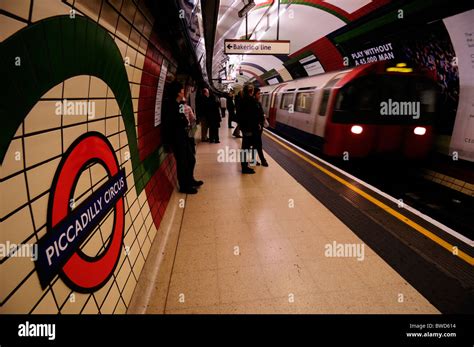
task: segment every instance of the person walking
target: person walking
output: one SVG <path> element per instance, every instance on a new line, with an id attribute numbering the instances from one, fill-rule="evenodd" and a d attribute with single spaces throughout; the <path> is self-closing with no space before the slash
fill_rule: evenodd
<path id="1" fill-rule="evenodd" d="M 265 115 L 262 106 L 260 102 L 261 93 L 259 88 L 254 89 L 254 95 L 256 102 L 257 110 L 258 130 L 254 133 L 253 145 L 257 152 L 262 166 L 268 167 L 268 163 L 264 156 L 263 150 L 262 137 L 263 130 L 265 122 Z M 259 165 L 259 163 L 256 164 Z"/>

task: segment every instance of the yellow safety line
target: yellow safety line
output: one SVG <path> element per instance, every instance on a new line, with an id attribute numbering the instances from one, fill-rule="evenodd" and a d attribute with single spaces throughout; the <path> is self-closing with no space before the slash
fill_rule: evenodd
<path id="1" fill-rule="evenodd" d="M 385 211 L 430 239 L 447 250 L 454 255 L 454 246 L 439 237 L 420 225 L 403 215 L 369 194 L 362 190 L 320 165 L 316 163 L 287 145 L 276 138 L 270 135 L 266 132 L 264 132 L 266 136 L 310 164 L 329 176 L 347 187 L 358 194 L 379 207 Z M 457 256 L 469 264 L 474 266 L 474 258 L 458 249 L 457 252 Z"/>

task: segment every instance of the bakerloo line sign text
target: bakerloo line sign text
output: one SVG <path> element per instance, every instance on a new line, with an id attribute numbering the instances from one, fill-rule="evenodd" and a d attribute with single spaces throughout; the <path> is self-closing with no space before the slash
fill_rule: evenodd
<path id="1" fill-rule="evenodd" d="M 115 205 L 127 190 L 125 170 L 121 169 L 116 175 L 103 185 L 76 208 L 71 211 L 70 214 L 42 238 L 38 243 L 38 250 L 37 271 L 43 288 L 58 274 L 62 267 L 68 260 L 78 249 L 82 243 L 91 233 L 99 223 Z"/>

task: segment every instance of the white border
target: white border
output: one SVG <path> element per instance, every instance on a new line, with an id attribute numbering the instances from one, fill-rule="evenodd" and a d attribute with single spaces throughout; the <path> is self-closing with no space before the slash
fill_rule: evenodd
<path id="1" fill-rule="evenodd" d="M 265 129 L 265 131 L 269 132 L 270 136 L 274 136 L 282 141 L 306 154 L 307 155 L 326 165 L 334 170 L 355 181 L 383 197 L 398 205 L 399 204 L 399 200 L 383 192 L 377 188 L 357 178 L 337 167 L 331 164 L 311 153 L 290 142 L 278 135 Z M 449 234 L 461 241 L 474 248 L 474 241 L 468 238 L 454 230 L 443 224 L 424 214 L 412 207 L 404 203 L 403 208 L 407 210 L 428 222 Z"/>

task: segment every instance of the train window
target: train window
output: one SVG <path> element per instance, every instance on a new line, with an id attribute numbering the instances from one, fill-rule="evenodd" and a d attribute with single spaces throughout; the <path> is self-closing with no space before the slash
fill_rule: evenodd
<path id="1" fill-rule="evenodd" d="M 381 76 L 370 76 L 362 77 L 351 82 L 341 88 L 338 94 L 333 115 L 333 121 L 340 123 L 355 123 L 398 124 L 428 124 L 432 122 L 436 111 L 437 97 L 437 92 L 432 81 L 415 76 L 395 76 L 383 75 Z M 393 105 L 397 106 L 401 105 L 409 110 L 407 112 L 391 111 L 387 114 L 382 114 L 382 105 Z M 414 115 L 410 114 L 411 106 L 414 102 Z M 419 110 L 416 112 L 416 103 L 419 103 Z"/>
<path id="2" fill-rule="evenodd" d="M 341 79 L 339 77 L 328 82 L 324 88 L 322 100 L 320 106 L 319 113 L 317 113 L 321 116 L 325 116 L 327 109 L 328 104 L 332 87 Z"/>
<path id="3" fill-rule="evenodd" d="M 330 95 L 330 89 L 324 89 L 323 95 L 319 111 L 319 115 L 321 116 L 325 116 Z"/>
<path id="4" fill-rule="evenodd" d="M 359 79 L 356 83 L 349 84 L 340 92 L 336 101 L 335 110 L 352 110 L 356 109 L 371 112 L 377 107 L 377 90 L 378 92 L 376 81 L 371 77 L 364 77 Z"/>
<path id="5" fill-rule="evenodd" d="M 312 104 L 313 103 L 314 91 L 308 91 L 304 92 L 301 92 L 297 93 L 296 100 L 295 111 L 297 112 L 310 113 Z"/>
<path id="6" fill-rule="evenodd" d="M 283 109 L 288 110 L 291 104 L 292 106 L 294 98 L 294 93 L 284 93 L 282 96 L 281 100 L 280 109 Z"/>
<path id="7" fill-rule="evenodd" d="M 268 94 L 264 94 L 263 96 L 262 94 L 262 104 L 264 107 L 268 107 L 269 96 Z"/>

